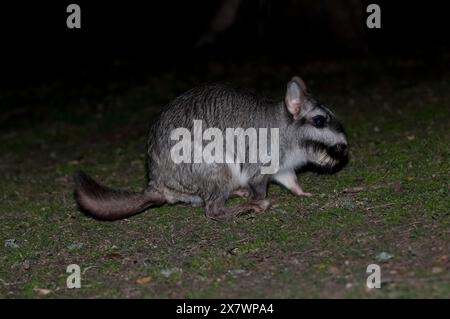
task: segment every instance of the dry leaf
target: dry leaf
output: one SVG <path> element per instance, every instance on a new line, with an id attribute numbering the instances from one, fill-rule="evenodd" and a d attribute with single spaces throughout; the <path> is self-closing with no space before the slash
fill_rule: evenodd
<path id="1" fill-rule="evenodd" d="M 106 256 L 107 258 L 119 261 L 125 258 L 119 253 L 113 252 L 112 253 L 108 253 Z"/>
<path id="2" fill-rule="evenodd" d="M 34 291 L 41 295 L 47 295 L 51 293 L 51 290 L 50 289 L 38 288 L 34 288 L 33 291 Z"/>
<path id="3" fill-rule="evenodd" d="M 383 252 L 380 253 L 376 255 L 376 260 L 380 262 L 388 261 L 389 260 L 395 257 L 394 256 L 394 255 L 383 251 Z"/>
<path id="4" fill-rule="evenodd" d="M 149 276 L 145 276 L 147 277 L 138 278 L 136 281 L 136 283 L 141 285 L 146 284 L 147 284 L 153 279 Z"/>

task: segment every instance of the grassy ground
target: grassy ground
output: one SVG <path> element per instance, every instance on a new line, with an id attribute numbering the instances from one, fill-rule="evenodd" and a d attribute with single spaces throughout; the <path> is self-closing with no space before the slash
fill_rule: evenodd
<path id="1" fill-rule="evenodd" d="M 394 75 L 403 65 L 376 66 L 312 63 L 299 69 L 285 67 L 272 68 L 255 65 L 238 68 L 211 65 L 212 73 L 206 77 L 182 77 L 170 73 L 157 77 L 148 76 L 127 86 L 115 82 L 72 89 L 52 82 L 39 88 L 5 91 L 0 95 L 3 106 L 17 105 L 1 115 L 0 194 L 0 296 L 9 298 L 116 297 L 280 297 L 450 297 L 450 225 L 449 182 L 450 164 L 449 83 L 445 76 L 431 80 Z M 296 72 L 303 76 L 313 91 L 339 113 L 348 132 L 351 149 L 351 163 L 335 176 L 320 176 L 307 172 L 299 177 L 304 189 L 316 195 L 310 198 L 298 198 L 276 185 L 270 186 L 269 197 L 275 199 L 277 205 L 264 215 L 242 217 L 230 222 L 220 223 L 206 220 L 201 209 L 182 206 L 163 206 L 126 220 L 111 223 L 96 221 L 80 213 L 73 201 L 71 175 L 75 170 L 84 169 L 101 181 L 114 187 L 138 190 L 145 184 L 144 151 L 147 127 L 153 116 L 172 97 L 204 80 L 221 79 L 257 88 L 262 92 L 282 94 L 287 79 Z M 82 269 L 82 289 L 66 289 L 66 266 L 76 263 Z M 369 290 L 366 286 L 366 267 L 373 262 L 381 266 L 382 288 Z"/>

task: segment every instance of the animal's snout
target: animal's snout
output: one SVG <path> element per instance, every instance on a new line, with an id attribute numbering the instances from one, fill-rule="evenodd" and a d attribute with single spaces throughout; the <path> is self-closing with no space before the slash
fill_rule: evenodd
<path id="1" fill-rule="evenodd" d="M 337 144 L 329 148 L 329 154 L 333 157 L 338 158 L 342 158 L 347 156 L 348 154 L 348 148 L 346 144 L 340 143 L 341 144 Z"/>

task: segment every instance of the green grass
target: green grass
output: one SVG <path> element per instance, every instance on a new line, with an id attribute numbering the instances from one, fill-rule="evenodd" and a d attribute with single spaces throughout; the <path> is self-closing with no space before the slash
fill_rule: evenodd
<path id="1" fill-rule="evenodd" d="M 206 220 L 201 209 L 181 205 L 156 208 L 129 219 L 110 223 L 93 220 L 78 211 L 72 196 L 71 174 L 78 169 L 85 169 L 96 178 L 113 187 L 140 190 L 145 182 L 145 143 L 148 124 L 164 102 L 196 83 L 215 78 L 255 86 L 268 93 L 280 93 L 285 81 L 295 70 L 275 72 L 269 68 L 261 70 L 257 80 L 249 69 L 248 75 L 214 74 L 207 78 L 175 82 L 171 75 L 157 79 L 153 77 L 117 93 L 106 90 L 80 98 L 76 92 L 64 93 L 50 85 L 40 90 L 3 92 L 3 103 L 12 103 L 15 96 L 25 95 L 35 109 L 32 116 L 5 114 L 4 121 L 16 121 L 17 125 L 5 124 L 0 142 L 4 151 L 0 155 L 0 213 L 0 296 L 8 298 L 153 297 L 269 297 L 282 298 L 313 297 L 385 298 L 450 297 L 450 231 L 449 176 L 450 170 L 449 101 L 448 82 L 445 78 L 433 82 L 385 77 L 376 83 L 348 72 L 344 82 L 340 74 L 329 74 L 327 79 L 313 73 L 304 75 L 313 79 L 313 91 L 332 104 L 343 120 L 351 143 L 351 160 L 349 165 L 337 175 L 329 176 L 306 173 L 298 175 L 303 188 L 315 195 L 310 198 L 297 198 L 281 187 L 272 184 L 268 195 L 277 203 L 268 213 L 246 216 L 224 223 Z M 382 270 L 382 289 L 368 290 L 365 285 L 367 264 L 379 263 Z M 80 265 L 82 273 L 82 289 L 66 289 L 66 267 L 73 263 Z M 376 256 L 383 251 L 395 256 L 387 261 L 377 261 Z M 4 242 L 13 238 L 19 247 L 5 247 Z M 382 70 L 353 66 L 378 75 Z M 362 186 L 362 192 L 348 193 L 345 189 Z M 152 277 L 148 283 L 137 284 L 137 278 Z M 49 294 L 42 294 L 35 288 L 49 289 Z M 265 76 L 270 82 L 260 82 Z"/>

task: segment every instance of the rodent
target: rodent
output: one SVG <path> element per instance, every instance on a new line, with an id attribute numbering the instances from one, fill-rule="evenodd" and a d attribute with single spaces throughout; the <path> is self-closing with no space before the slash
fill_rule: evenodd
<path id="1" fill-rule="evenodd" d="M 204 207 L 206 217 L 216 220 L 224 220 L 249 212 L 263 212 L 270 208 L 272 202 L 266 198 L 269 182 L 275 182 L 287 188 L 294 194 L 300 196 L 310 196 L 299 185 L 295 171 L 306 166 L 314 168 L 326 173 L 334 173 L 343 168 L 348 161 L 348 144 L 346 134 L 341 123 L 333 113 L 309 94 L 303 80 L 294 76 L 288 83 L 284 99 L 278 101 L 262 97 L 249 91 L 219 84 L 201 86 L 190 90 L 171 101 L 150 127 L 147 146 L 148 183 L 146 189 L 139 193 L 114 190 L 100 184 L 81 171 L 75 174 L 75 197 L 80 209 L 99 220 L 114 220 L 128 217 L 143 211 L 152 206 L 157 206 L 167 203 L 172 204 L 181 202 Z M 194 120 L 202 121 L 204 128 L 216 128 L 223 131 L 227 128 L 277 128 L 279 133 L 279 170 L 272 174 L 261 174 L 262 162 L 226 163 L 175 163 L 171 155 L 171 150 L 176 141 L 171 138 L 171 132 L 177 128 L 184 128 L 192 132 Z M 225 206 L 227 199 L 235 195 L 247 197 L 247 202 L 230 207 Z"/>

